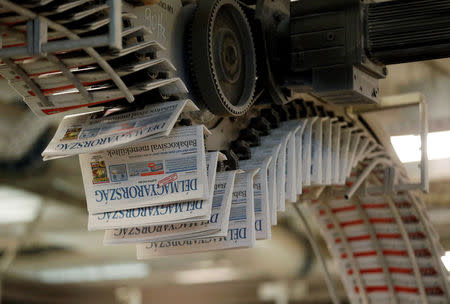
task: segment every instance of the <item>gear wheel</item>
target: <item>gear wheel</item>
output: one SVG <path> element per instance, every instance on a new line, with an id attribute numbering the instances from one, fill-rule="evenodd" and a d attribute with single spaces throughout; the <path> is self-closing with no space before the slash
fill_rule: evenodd
<path id="1" fill-rule="evenodd" d="M 220 116 L 239 116 L 245 114 L 252 104 L 256 85 L 256 59 L 254 45 L 250 26 L 240 5 L 234 0 L 198 0 L 196 9 L 193 18 L 190 36 L 190 68 L 194 87 L 194 92 L 198 93 L 197 100 L 205 104 L 208 109 L 213 113 Z"/>

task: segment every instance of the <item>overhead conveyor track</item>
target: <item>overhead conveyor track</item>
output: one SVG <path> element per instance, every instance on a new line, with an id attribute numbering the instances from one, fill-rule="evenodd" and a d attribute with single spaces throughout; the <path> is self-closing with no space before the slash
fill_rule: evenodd
<path id="1" fill-rule="evenodd" d="M 261 12 L 234 0 L 212 0 L 182 1 L 176 0 L 140 7 L 141 1 L 96 1 L 88 0 L 24 2 L 25 6 L 9 0 L 0 0 L 0 26 L 5 32 L 2 43 L 0 73 L 23 97 L 32 110 L 39 115 L 49 115 L 94 106 L 105 107 L 97 112 L 65 117 L 57 134 L 43 154 L 44 160 L 81 154 L 84 160 L 83 177 L 90 182 L 89 189 L 112 182 L 112 169 L 117 186 L 131 176 L 122 162 L 109 167 L 100 159 L 107 147 L 120 149 L 121 156 L 136 151 L 135 146 L 143 141 L 166 140 L 174 128 L 196 127 L 202 146 L 194 146 L 203 158 L 203 150 L 222 151 L 227 158 L 207 165 L 221 172 L 247 168 L 245 184 L 246 202 L 254 199 L 256 188 L 252 182 L 257 173 L 264 173 L 267 189 L 268 229 L 277 223 L 277 212 L 284 212 L 287 204 L 294 203 L 315 252 L 319 255 L 333 302 L 340 303 L 328 268 L 299 205 L 305 203 L 317 220 L 339 270 L 351 303 L 430 303 L 450 303 L 448 278 L 441 261 L 438 238 L 424 214 L 423 204 L 413 191 L 428 191 L 426 143 L 427 109 L 423 96 L 411 103 L 420 107 L 422 150 L 421 183 L 409 183 L 402 167 L 359 116 L 369 112 L 391 109 L 377 106 L 365 111 L 357 107 L 362 102 L 376 104 L 379 92 L 376 80 L 384 73 L 382 67 L 373 65 L 363 53 L 341 54 L 350 42 L 341 42 L 351 36 L 343 34 L 350 29 L 329 27 L 337 22 L 344 27 L 346 12 L 339 10 L 355 5 L 360 9 L 361 1 L 345 0 L 331 12 L 324 1 L 313 2 L 308 10 L 306 1 L 281 1 L 277 9 L 266 3 Z M 374 51 L 392 40 L 382 39 L 383 28 L 378 23 L 383 21 L 385 10 L 402 17 L 402 0 L 399 5 L 386 9 L 385 4 L 368 5 L 369 37 L 373 43 L 367 46 L 374 59 L 381 54 Z M 137 168 L 133 176 L 141 176 L 139 170 L 147 170 L 143 176 L 166 174 L 163 163 L 146 161 L 145 169 Z M 359 60 L 348 67 L 321 52 L 325 50 L 312 36 L 323 42 L 348 63 L 354 54 Z M 291 41 L 291 51 L 280 58 L 265 45 L 267 39 L 278 42 L 281 50 L 286 39 Z M 177 171 L 153 187 L 161 188 L 178 179 Z M 149 209 L 141 202 L 124 213 L 131 215 Z M 151 256 L 151 249 L 142 245 L 137 247 L 141 257 Z M 68 142 L 73 144 L 68 152 L 51 148 Z M 318 24 L 312 15 L 322 15 L 331 24 Z M 95 205 L 89 219 L 95 212 L 115 212 L 120 209 L 102 209 Z M 279 77 L 270 73 L 284 68 L 292 74 Z M 434 15 L 439 7 L 447 8 L 444 0 L 426 13 Z M 283 39 L 269 39 L 271 35 L 285 29 Z M 276 11 L 275 18 L 265 20 L 265 10 Z M 406 14 L 417 14 L 416 0 Z M 123 228 L 107 222 L 102 229 Z M 286 96 L 273 100 L 275 84 L 277 93 Z M 348 102 L 355 105 L 353 111 L 343 108 Z M 255 160 L 268 162 L 255 169 Z M 163 121 L 161 130 L 152 124 Z M 88 208 L 96 200 L 88 198 Z M 324 79 L 332 88 L 322 86 Z M 207 202 L 206 196 L 194 198 Z M 300 75 L 312 83 L 303 83 Z M 88 159 L 97 152 L 98 159 Z M 351 87 L 340 88 L 343 82 Z M 84 123 L 73 123 L 77 118 Z M 273 69 L 274 62 L 281 66 Z M 287 69 L 286 62 L 293 62 Z"/>

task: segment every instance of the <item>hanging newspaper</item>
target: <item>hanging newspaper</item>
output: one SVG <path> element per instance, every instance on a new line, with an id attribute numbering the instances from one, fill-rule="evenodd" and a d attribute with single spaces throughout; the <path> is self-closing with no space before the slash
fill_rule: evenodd
<path id="1" fill-rule="evenodd" d="M 285 172 L 286 178 L 285 185 L 286 201 L 291 202 L 295 202 L 297 199 L 297 186 L 298 188 L 297 179 L 297 162 L 302 160 L 298 160 L 298 154 L 299 156 L 298 149 L 298 138 L 297 133 L 302 132 L 301 130 L 304 125 L 295 120 L 290 121 L 282 122 L 281 129 L 292 132 L 291 136 L 286 147 L 286 167 Z"/>
<path id="2" fill-rule="evenodd" d="M 337 118 L 330 118 L 325 121 L 323 125 L 323 129 L 322 158 L 322 184 L 327 185 L 331 185 L 332 173 L 332 150 L 333 146 L 332 145 L 333 141 L 332 139 L 334 135 L 332 134 L 333 128 L 333 124 L 337 123 Z"/>
<path id="3" fill-rule="evenodd" d="M 133 227 L 166 224 L 171 224 L 181 222 L 189 222 L 196 221 L 207 220 L 211 217 L 212 194 L 214 183 L 216 176 L 216 168 L 219 152 L 211 152 L 206 154 L 207 176 L 209 198 L 205 200 L 198 200 L 174 203 L 162 205 L 137 208 L 125 210 L 119 210 L 106 212 L 95 214 L 89 214 L 88 226 L 88 230 L 116 229 L 125 228 L 124 231 L 131 231 L 127 228 Z"/>
<path id="4" fill-rule="evenodd" d="M 311 165 L 310 169 L 311 173 L 311 184 L 322 184 L 322 163 L 323 157 L 322 159 L 323 147 L 323 126 L 325 121 L 329 119 L 328 117 L 319 117 L 314 124 L 312 128 L 311 141 Z"/>
<path id="5" fill-rule="evenodd" d="M 303 137 L 303 133 L 306 126 L 307 120 L 308 119 L 300 119 L 294 121 L 299 127 L 295 134 L 295 153 L 296 161 L 295 159 L 296 167 L 296 193 L 297 195 L 301 195 L 303 191 L 303 185 L 302 162 L 302 155 Z"/>
<path id="6" fill-rule="evenodd" d="M 253 179 L 258 170 L 251 170 L 236 175 L 232 197 L 232 202 L 229 220 L 227 237 L 198 238 L 178 240 L 174 240 L 137 244 L 137 259 L 148 259 L 153 257 L 180 254 L 226 249 L 246 248 L 255 246 L 254 212 L 253 189 Z"/>
<path id="7" fill-rule="evenodd" d="M 352 134 L 350 141 L 349 148 L 349 152 L 346 170 L 345 173 L 346 177 L 350 176 L 351 171 L 353 167 L 355 156 L 356 158 L 357 151 L 361 138 L 363 135 L 362 130 L 358 129 L 355 129 L 355 130 Z"/>
<path id="8" fill-rule="evenodd" d="M 209 132 L 201 125 L 174 128 L 168 137 L 151 140 L 121 148 L 112 149 L 97 153 L 83 154 L 79 156 L 88 209 L 89 213 L 99 213 L 111 211 L 168 204 L 183 201 L 202 200 L 208 198 L 208 192 L 204 144 L 204 132 Z"/>
<path id="9" fill-rule="evenodd" d="M 349 126 L 344 126 L 341 130 L 340 146 L 339 157 L 339 179 L 338 184 L 342 184 L 341 185 L 345 184 L 345 179 L 347 178 L 346 171 L 350 143 L 352 131 L 353 131 L 353 128 Z"/>
<path id="10" fill-rule="evenodd" d="M 277 184 L 277 211 L 283 212 L 285 211 L 286 189 L 286 158 L 287 146 L 292 135 L 292 132 L 280 129 L 276 129 L 272 131 L 271 136 L 264 137 L 262 142 L 262 146 L 272 146 L 280 143 L 281 147 L 278 155 L 277 162 L 276 176 Z"/>
<path id="11" fill-rule="evenodd" d="M 253 158 L 271 157 L 271 161 L 268 168 L 267 172 L 268 188 L 268 199 L 269 205 L 270 219 L 271 225 L 277 225 L 277 208 L 278 202 L 277 179 L 276 173 L 277 171 L 277 161 L 280 149 L 282 144 L 278 143 L 273 145 L 262 146 L 251 148 L 251 151 Z"/>
<path id="12" fill-rule="evenodd" d="M 253 184 L 254 198 L 255 224 L 255 234 L 257 240 L 264 239 L 271 239 L 271 216 L 269 204 L 268 174 L 268 169 L 273 157 L 268 155 L 253 156 L 251 160 L 239 161 L 239 167 L 244 170 L 253 169 L 259 169 L 259 172 L 255 175 Z"/>
<path id="13" fill-rule="evenodd" d="M 211 216 L 209 220 L 191 222 L 175 223 L 160 225 L 146 226 L 109 230 L 105 231 L 104 244 L 132 243 L 151 242 L 170 240 L 177 240 L 198 237 L 226 237 L 228 228 L 228 219 L 230 214 L 232 194 L 233 187 L 236 171 L 217 172 L 215 183 L 213 185 L 214 193 L 212 201 L 212 205 Z"/>
<path id="14" fill-rule="evenodd" d="M 60 124 L 52 140 L 42 154 L 45 160 L 85 153 L 90 153 L 113 148 L 119 146 L 137 141 L 167 136 L 170 132 L 180 114 L 183 110 L 188 111 L 199 110 L 190 100 L 180 100 L 178 101 L 166 102 L 149 105 L 140 110 L 126 111 L 100 111 L 92 113 L 66 116 Z"/>
<path id="15" fill-rule="evenodd" d="M 311 159 L 312 133 L 313 126 L 316 121 L 319 117 L 312 117 L 307 119 L 307 122 L 303 133 L 302 144 L 302 180 L 304 186 L 311 186 Z"/>

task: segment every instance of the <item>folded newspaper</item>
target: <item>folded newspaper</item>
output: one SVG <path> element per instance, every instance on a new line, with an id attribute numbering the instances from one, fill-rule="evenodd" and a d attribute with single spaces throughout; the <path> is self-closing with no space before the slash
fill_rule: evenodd
<path id="1" fill-rule="evenodd" d="M 230 213 L 233 186 L 235 178 L 236 171 L 217 172 L 214 187 L 214 195 L 212 201 L 211 218 L 207 220 L 193 222 L 173 223 L 161 225 L 143 226 L 139 227 L 125 228 L 105 231 L 104 244 L 110 244 L 129 243 L 152 242 L 168 240 L 178 240 L 187 238 L 202 237 L 226 237 L 228 228 L 228 221 Z"/>
<path id="2" fill-rule="evenodd" d="M 172 224 L 180 222 L 187 222 L 204 220 L 208 220 L 211 215 L 212 195 L 214 184 L 216 177 L 216 169 L 219 152 L 208 152 L 206 156 L 208 191 L 208 199 L 174 203 L 162 205 L 137 208 L 132 209 L 111 211 L 95 214 L 89 214 L 88 229 L 94 230 L 124 228 L 127 232 L 129 230 L 125 228 L 164 224 Z"/>
<path id="3" fill-rule="evenodd" d="M 179 100 L 148 105 L 139 110 L 127 111 L 100 111 L 92 113 L 72 115 L 64 117 L 57 130 L 52 140 L 42 154 L 45 160 L 99 151 L 108 149 L 138 141 L 167 136 L 170 132 L 179 116 L 182 111 L 193 111 L 199 109 L 189 100 Z"/>
<path id="4" fill-rule="evenodd" d="M 271 225 L 277 225 L 277 208 L 279 196 L 278 197 L 277 180 L 277 160 L 281 146 L 280 142 L 276 144 L 251 148 L 251 151 L 253 158 L 271 157 L 271 161 L 268 167 L 267 171 L 268 191 L 268 195 L 270 218 Z"/>
<path id="5" fill-rule="evenodd" d="M 153 257 L 215 250 L 253 247 L 255 245 L 254 212 L 253 189 L 253 183 L 254 177 L 258 170 L 250 170 L 236 175 L 232 197 L 232 202 L 229 220 L 227 236 L 223 237 L 197 238 L 175 240 L 171 240 L 137 244 L 137 259 L 148 259 Z"/>
<path id="6" fill-rule="evenodd" d="M 268 155 L 261 155 L 252 158 L 251 160 L 240 161 L 239 164 L 240 168 L 244 170 L 253 169 L 259 169 L 259 172 L 255 175 L 253 187 L 254 195 L 255 226 L 255 234 L 257 240 L 264 239 L 271 239 L 271 216 L 269 202 L 268 175 L 268 168 L 272 160 L 272 156 Z"/>
<path id="7" fill-rule="evenodd" d="M 79 156 L 88 209 L 89 213 L 98 213 L 135 208 L 154 206 L 184 201 L 203 200 L 208 198 L 204 137 L 206 130 L 203 125 L 181 127 L 174 128 L 168 137 L 155 139 L 123 147 L 90 154 L 83 154 Z"/>
<path id="8" fill-rule="evenodd" d="M 285 212 L 286 190 L 286 157 L 287 147 L 290 139 L 292 135 L 292 131 L 288 131 L 280 129 L 276 129 L 268 136 L 263 138 L 262 143 L 262 147 L 267 146 L 271 147 L 276 145 L 281 144 L 277 159 L 276 175 L 277 185 L 277 206 L 276 210 L 281 212 Z"/>

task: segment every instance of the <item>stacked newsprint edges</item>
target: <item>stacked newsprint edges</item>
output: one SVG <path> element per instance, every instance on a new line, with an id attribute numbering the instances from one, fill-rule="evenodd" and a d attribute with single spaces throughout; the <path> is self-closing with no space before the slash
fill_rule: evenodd
<path id="1" fill-rule="evenodd" d="M 138 141 L 167 136 L 172 129 L 182 111 L 189 111 L 198 110 L 191 100 L 178 100 L 174 101 L 152 104 L 148 105 L 140 109 L 120 111 L 120 109 L 65 116 L 58 128 L 52 140 L 42 154 L 45 160 L 47 160 L 69 156 L 100 151 L 113 148 Z"/>
<path id="2" fill-rule="evenodd" d="M 177 254 L 207 251 L 224 249 L 253 247 L 256 239 L 254 225 L 255 225 L 253 187 L 254 177 L 258 169 L 237 174 L 235 179 L 230 213 L 228 227 L 228 232 L 226 236 L 220 237 L 194 238 L 190 239 L 159 241 L 140 244 L 137 244 L 137 259 L 145 259 L 157 256 L 163 256 Z"/>
<path id="3" fill-rule="evenodd" d="M 98 230 L 122 228 L 128 228 L 142 226 L 156 226 L 171 223 L 181 223 L 210 220 L 211 214 L 211 210 L 214 203 L 212 196 L 212 192 L 216 175 L 215 166 L 216 168 L 218 157 L 218 152 L 211 152 L 206 154 L 207 174 L 206 180 L 208 188 L 207 192 L 208 198 L 203 200 L 197 200 L 177 202 L 170 202 L 169 204 L 136 208 L 121 210 L 111 211 L 89 215 L 88 226 L 89 230 Z M 146 229 L 140 228 L 135 231 L 142 230 L 143 236 Z M 151 228 L 150 231 L 154 229 L 158 230 L 163 228 Z M 104 243 L 109 243 L 106 239 Z M 136 231 L 136 236 L 139 234 Z"/>
<path id="4" fill-rule="evenodd" d="M 182 80 L 174 75 L 175 68 L 169 59 L 160 57 L 160 51 L 165 49 L 157 41 L 145 39 L 152 30 L 145 26 L 135 25 L 131 21 L 137 17 L 124 6 L 122 13 L 123 27 L 120 33 L 123 46 L 121 50 L 115 50 L 105 47 L 83 49 L 76 47 L 41 56 L 18 56 L 11 58 L 4 58 L 0 63 L 0 76 L 8 80 L 13 88 L 23 96 L 25 102 L 35 114 L 45 116 L 90 106 L 102 106 L 114 101 L 124 100 L 133 101 L 131 95 L 136 96 L 154 90 L 159 90 L 161 94 L 169 96 L 183 96 L 188 92 Z M 73 34 L 89 37 L 101 34 L 107 34 L 109 21 L 109 6 L 106 0 L 94 1 L 50 1 L 50 3 L 33 3 L 25 8 L 62 25 Z M 26 22 L 30 19 L 4 8 L 0 23 L 4 29 L 2 48 L 15 47 L 23 47 L 27 46 Z M 50 28 L 46 36 L 48 41 L 62 41 L 68 34 Z"/>
<path id="5" fill-rule="evenodd" d="M 350 126 L 333 118 L 315 117 L 306 118 L 282 122 L 279 128 L 271 130 L 270 135 L 261 137 L 261 145 L 251 148 L 252 157 L 248 160 L 239 161 L 239 167 L 244 173 L 237 173 L 232 192 L 231 209 L 229 213 L 227 235 L 223 225 L 221 230 L 222 234 L 213 234 L 209 228 L 215 221 L 215 213 L 221 218 L 221 212 L 213 212 L 209 222 L 201 221 L 184 225 L 166 225 L 139 227 L 140 232 L 144 229 L 145 233 L 121 229 L 107 231 L 105 235 L 105 244 L 137 242 L 137 255 L 140 260 L 160 256 L 224 249 L 252 247 L 258 239 L 271 239 L 271 226 L 277 224 L 277 213 L 285 211 L 286 203 L 297 201 L 298 196 L 307 191 L 303 187 L 325 185 L 344 185 L 338 181 L 344 181 L 350 177 L 351 170 L 369 153 L 378 148 L 360 129 Z M 223 173 L 217 173 L 216 186 L 222 183 L 217 180 Z M 213 202 L 218 194 L 214 192 Z"/>
<path id="6" fill-rule="evenodd" d="M 253 184 L 254 198 L 255 226 L 256 239 L 271 239 L 271 215 L 270 210 L 275 209 L 276 205 L 271 208 L 269 204 L 272 203 L 269 199 L 268 177 L 267 175 L 270 164 L 272 160 L 272 156 L 268 155 L 262 155 L 259 157 L 257 156 L 252 158 L 251 160 L 241 161 L 239 165 L 241 169 L 245 170 L 254 169 L 259 169 L 258 173 L 255 175 Z"/>

